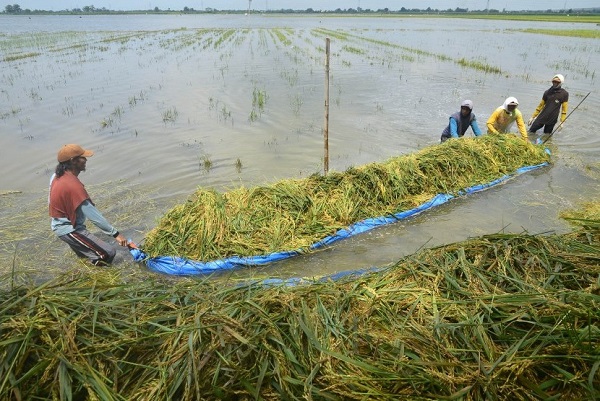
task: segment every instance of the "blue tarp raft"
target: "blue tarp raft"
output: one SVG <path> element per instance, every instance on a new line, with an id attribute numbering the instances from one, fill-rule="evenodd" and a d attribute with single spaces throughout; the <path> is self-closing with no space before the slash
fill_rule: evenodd
<path id="1" fill-rule="evenodd" d="M 145 263 L 152 271 L 173 275 L 197 275 L 211 273 L 245 267 L 259 266 L 283 260 L 309 252 L 321 249 L 341 240 L 366 232 L 375 228 L 394 223 L 448 202 L 456 196 L 448 194 L 438 194 L 428 201 L 417 207 L 391 215 L 369 218 L 353 224 L 313 244 L 307 249 L 301 249 L 290 251 L 272 253 L 267 255 L 253 256 L 235 256 L 217 260 L 204 262 L 171 256 L 163 256 L 148 258 L 142 249 L 131 249 L 130 251 L 135 261 Z M 467 195 L 487 189 L 500 184 L 513 177 L 548 165 L 547 162 L 537 165 L 521 167 L 513 175 L 506 175 L 491 182 L 470 187 L 459 192 L 457 196 Z"/>

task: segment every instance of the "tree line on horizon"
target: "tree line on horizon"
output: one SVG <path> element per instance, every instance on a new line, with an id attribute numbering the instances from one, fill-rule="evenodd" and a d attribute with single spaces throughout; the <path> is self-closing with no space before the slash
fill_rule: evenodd
<path id="1" fill-rule="evenodd" d="M 110 10 L 104 7 L 98 8 L 91 5 L 80 8 L 67 9 L 58 11 L 46 10 L 38 10 L 22 9 L 19 4 L 10 4 L 5 6 L 3 14 L 10 14 L 15 15 L 26 14 L 111 14 L 134 13 L 178 13 L 193 14 L 216 13 L 283 13 L 322 14 L 326 13 L 335 14 L 365 14 L 372 13 L 381 14 L 424 13 L 428 14 L 435 13 L 482 13 L 497 14 L 501 13 L 524 14 L 538 14 L 542 13 L 549 14 L 594 14 L 600 12 L 600 8 L 572 9 L 568 9 L 554 10 L 550 9 L 542 10 L 535 10 L 510 11 L 494 9 L 474 10 L 459 7 L 446 9 L 442 10 L 429 7 L 425 9 L 420 9 L 416 8 L 410 9 L 403 7 L 397 10 L 392 10 L 388 8 L 384 8 L 375 10 L 367 9 L 359 8 L 361 7 L 344 9 L 338 8 L 334 10 L 316 10 L 309 8 L 302 10 L 291 9 L 253 10 L 220 10 L 213 8 L 206 8 L 203 10 L 197 10 L 186 6 L 181 9 L 161 9 L 158 7 L 146 10 L 133 10 L 129 11 L 117 10 Z"/>

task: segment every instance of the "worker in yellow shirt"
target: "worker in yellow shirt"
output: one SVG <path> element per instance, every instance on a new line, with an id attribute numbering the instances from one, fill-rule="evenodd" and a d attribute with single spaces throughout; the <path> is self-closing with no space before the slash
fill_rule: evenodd
<path id="1" fill-rule="evenodd" d="M 509 133 L 512 125 L 516 120 L 517 127 L 521 135 L 522 139 L 527 140 L 528 137 L 526 127 L 521 112 L 517 109 L 518 105 L 518 100 L 514 97 L 508 97 L 502 106 L 498 107 L 492 114 L 487 121 L 488 134 L 492 134 Z"/>

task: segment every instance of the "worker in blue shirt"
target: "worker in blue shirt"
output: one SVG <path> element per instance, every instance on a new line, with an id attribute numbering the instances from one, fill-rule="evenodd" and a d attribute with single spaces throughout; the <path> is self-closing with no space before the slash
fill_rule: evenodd
<path id="1" fill-rule="evenodd" d="M 453 113 L 449 118 L 449 123 L 442 133 L 441 138 L 441 143 L 451 138 L 458 138 L 464 136 L 469 127 L 471 127 L 475 136 L 480 136 L 481 132 L 478 125 L 475 114 L 472 112 L 473 108 L 473 102 L 470 100 L 464 100 L 461 104 L 461 108 L 460 112 Z"/>

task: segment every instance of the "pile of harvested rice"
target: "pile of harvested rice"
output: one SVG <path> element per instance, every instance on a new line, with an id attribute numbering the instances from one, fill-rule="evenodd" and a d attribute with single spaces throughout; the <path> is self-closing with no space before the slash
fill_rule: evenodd
<path id="1" fill-rule="evenodd" d="M 183 280 L 172 283 L 145 280 L 138 283 L 116 283 L 118 271 L 99 270 L 97 276 L 69 274 L 38 286 L 19 286 L 0 292 L 0 399 L 183 400 L 215 399 L 432 400 L 593 400 L 600 395 L 600 247 L 598 225 L 585 223 L 577 233 L 550 236 L 494 235 L 428 250 L 406 258 L 377 274 L 295 287 L 229 286 L 222 282 Z"/>
<path id="2" fill-rule="evenodd" d="M 342 173 L 333 172 L 325 176 L 314 175 L 305 179 L 283 180 L 272 185 L 252 188 L 239 188 L 223 193 L 201 187 L 186 203 L 177 206 L 165 214 L 157 226 L 146 235 L 143 251 L 149 256 L 180 256 L 199 261 L 207 261 L 236 255 L 245 256 L 265 255 L 274 252 L 304 249 L 339 230 L 364 219 L 393 214 L 416 207 L 440 193 L 454 194 L 471 186 L 487 183 L 508 174 L 513 174 L 520 167 L 546 162 L 550 159 L 543 147 L 530 144 L 512 135 L 485 135 L 477 138 L 465 138 L 426 148 L 416 153 L 393 158 L 383 163 L 374 163 L 350 169 Z"/>

